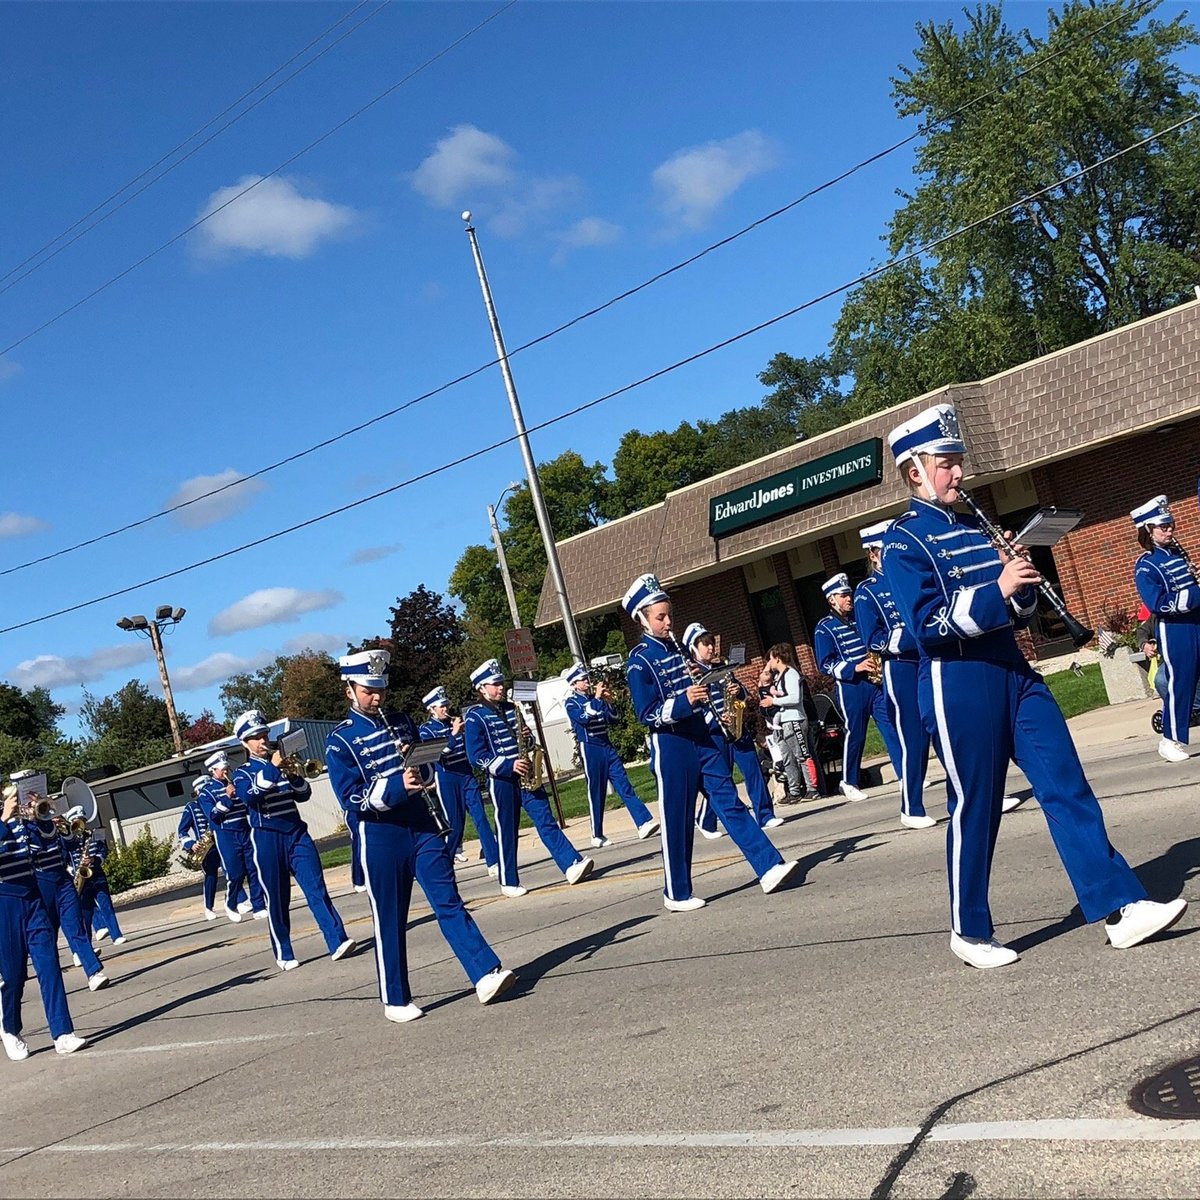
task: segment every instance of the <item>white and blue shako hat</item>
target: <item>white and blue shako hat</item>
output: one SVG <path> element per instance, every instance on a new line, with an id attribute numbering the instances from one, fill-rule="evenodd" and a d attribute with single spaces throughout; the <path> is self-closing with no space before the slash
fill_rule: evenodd
<path id="1" fill-rule="evenodd" d="M 682 641 L 683 647 L 689 654 L 694 655 L 696 642 L 709 632 L 700 622 L 693 622 L 687 626 L 683 634 Z"/>
<path id="2" fill-rule="evenodd" d="M 449 699 L 444 686 L 439 685 L 424 696 L 421 703 L 427 708 L 431 710 L 435 708 L 444 706 L 449 708 Z"/>
<path id="3" fill-rule="evenodd" d="M 207 776 L 197 776 L 192 782 L 192 795 L 197 797 L 207 784 L 209 780 Z"/>
<path id="4" fill-rule="evenodd" d="M 223 750 L 219 750 L 208 756 L 204 761 L 204 766 L 206 770 L 211 771 L 228 766 L 228 760 L 227 753 Z"/>
<path id="5" fill-rule="evenodd" d="M 388 684 L 388 670 L 390 663 L 390 652 L 382 649 L 373 649 L 343 656 L 338 659 L 341 678 L 345 683 L 352 683 L 371 688 L 386 688 Z"/>
<path id="6" fill-rule="evenodd" d="M 875 549 L 881 549 L 883 545 L 887 531 L 891 528 L 893 522 L 889 519 L 859 530 L 860 543 L 864 550 Z"/>
<path id="7" fill-rule="evenodd" d="M 653 604 L 669 599 L 669 598 L 656 576 L 652 574 L 643 574 L 637 578 L 627 591 L 621 602 L 623 608 L 632 619 L 637 620 L 641 610 Z"/>
<path id="8" fill-rule="evenodd" d="M 580 681 L 589 679 L 589 673 L 585 664 L 581 663 L 576 663 L 562 672 L 562 677 L 571 687 Z"/>
<path id="9" fill-rule="evenodd" d="M 489 683 L 502 683 L 504 679 L 504 673 L 500 663 L 497 659 L 493 658 L 484 662 L 471 673 L 470 678 L 472 686 L 477 688 Z"/>
<path id="10" fill-rule="evenodd" d="M 239 716 L 234 723 L 234 732 L 238 739 L 244 741 L 247 737 L 268 732 L 269 724 L 261 712 L 256 709 L 251 709 Z"/>
<path id="11" fill-rule="evenodd" d="M 1174 524 L 1174 518 L 1170 512 L 1166 495 L 1160 495 L 1131 511 L 1130 515 L 1136 527 L 1167 524 Z"/>
<path id="12" fill-rule="evenodd" d="M 917 454 L 966 454 L 966 447 L 963 441 L 956 411 L 951 404 L 939 404 L 925 410 L 892 430 L 888 437 L 888 443 L 897 465 L 902 464 Z"/>
<path id="13" fill-rule="evenodd" d="M 853 592 L 846 573 L 840 573 L 833 576 L 822 584 L 822 590 L 827 600 L 838 594 Z"/>

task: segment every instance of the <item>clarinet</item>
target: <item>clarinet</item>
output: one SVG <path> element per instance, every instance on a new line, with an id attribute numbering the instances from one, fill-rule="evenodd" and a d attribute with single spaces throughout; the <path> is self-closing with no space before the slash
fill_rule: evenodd
<path id="1" fill-rule="evenodd" d="M 1095 637 L 1094 631 L 1086 627 L 1069 612 L 1063 600 L 1046 580 L 1042 579 L 1036 586 L 1037 591 L 1045 598 L 1064 625 L 1075 647 L 1080 648 Z M 1006 537 L 1003 530 L 990 519 L 966 489 L 960 483 L 957 487 L 958 498 L 966 504 L 978 521 L 982 530 L 996 548 L 1013 557 L 1024 557 L 1029 562 L 1029 555 L 1018 555 L 1015 544 Z"/>
<path id="2" fill-rule="evenodd" d="M 444 838 L 450 834 L 451 828 L 446 819 L 436 798 L 418 775 L 420 791 L 434 824 L 436 833 Z M 385 728 L 392 739 L 401 758 L 401 771 L 406 769 L 404 765 L 406 753 L 401 742 L 399 733 L 389 719 L 382 707 L 379 711 L 379 716 Z"/>
<path id="3" fill-rule="evenodd" d="M 1197 575 L 1196 568 L 1187 551 L 1176 537 L 1172 536 L 1166 544 L 1166 548 L 1175 554 L 1182 558 L 1187 568 L 1197 582 L 1200 582 L 1200 576 Z"/>
<path id="4" fill-rule="evenodd" d="M 684 659 L 685 666 L 691 675 L 694 682 L 698 682 L 703 672 L 702 666 L 684 652 L 673 633 L 668 635 L 677 653 Z M 721 732 L 726 741 L 731 742 L 736 740 L 718 713 L 709 689 L 708 694 L 704 706 Z M 731 669 L 728 674 L 732 677 L 733 673 Z"/>

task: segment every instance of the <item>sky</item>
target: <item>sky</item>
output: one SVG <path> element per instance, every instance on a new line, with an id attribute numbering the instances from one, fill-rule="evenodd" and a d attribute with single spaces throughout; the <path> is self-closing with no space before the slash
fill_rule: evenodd
<path id="1" fill-rule="evenodd" d="M 0 678 L 26 688 L 43 684 L 73 715 L 85 689 L 105 696 L 133 677 L 160 691 L 149 642 L 115 624 L 163 605 L 187 609 L 164 643 L 177 706 L 193 716 L 218 704 L 222 680 L 303 648 L 332 651 L 387 631 L 389 607 L 420 584 L 442 593 L 465 546 L 489 541 L 486 509 L 523 470 L 512 443 L 287 535 L 148 586 L 136 586 L 411 480 L 514 433 L 498 367 L 303 457 L 167 515 L 164 510 L 298 454 L 491 362 L 492 341 L 460 212 L 471 209 L 510 350 L 683 260 L 914 131 L 894 110 L 891 77 L 912 59 L 918 21 L 962 19 L 958 3 L 290 3 L 270 3 L 2 3 L 0 98 L 6 135 L 0 170 L 0 364 L 0 397 L 7 433 L 0 534 Z M 510 360 L 529 427 L 610 392 L 853 279 L 882 260 L 885 224 L 913 179 L 909 146 L 663 281 Z M 825 349 L 841 303 L 837 298 L 530 437 L 539 462 L 571 449 L 608 464 L 624 431 L 667 429 L 759 400 L 758 374 L 777 351 L 809 356 Z M 1009 23 L 1044 30 L 1044 4 L 1009 4 Z M 24 564 L 97 537 L 94 544 L 29 567 Z"/>

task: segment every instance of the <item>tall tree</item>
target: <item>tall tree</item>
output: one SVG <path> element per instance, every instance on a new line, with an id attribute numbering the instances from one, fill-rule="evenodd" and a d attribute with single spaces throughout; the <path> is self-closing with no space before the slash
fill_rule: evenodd
<path id="1" fill-rule="evenodd" d="M 613 459 L 614 480 L 606 499 L 605 516 L 614 519 L 660 502 L 669 492 L 707 477 L 717 469 L 711 442 L 699 428 L 685 421 L 673 431 L 660 431 L 648 434 L 633 429 L 623 435 Z"/>
<path id="2" fill-rule="evenodd" d="M 219 694 L 227 723 L 232 724 L 238 715 L 251 709 L 257 709 L 270 719 L 282 711 L 283 657 L 281 656 L 253 673 L 241 673 L 230 676 L 221 687 Z"/>
<path id="3" fill-rule="evenodd" d="M 231 731 L 227 725 L 216 720 L 215 715 L 211 710 L 205 709 L 193 722 L 181 730 L 182 739 L 187 746 L 199 746 L 228 737 Z"/>
<path id="4" fill-rule="evenodd" d="M 80 709 L 81 721 L 90 734 L 93 753 L 98 760 L 128 770 L 168 758 L 175 752 L 165 700 L 153 695 L 147 685 L 137 680 L 130 680 L 114 694 L 99 699 L 86 691 Z M 187 726 L 191 720 L 184 714 L 179 714 L 180 726 Z"/>
<path id="5" fill-rule="evenodd" d="M 276 660 L 281 669 L 281 694 L 278 715 L 294 719 L 341 720 L 345 717 L 347 709 L 345 690 L 336 661 L 328 653 L 308 650 L 294 655 L 283 656 Z"/>
<path id="6" fill-rule="evenodd" d="M 55 738 L 57 734 L 57 721 L 65 711 L 62 706 L 54 703 L 45 687 L 38 687 L 25 691 L 8 683 L 0 683 L 0 732 L 18 739 L 36 742 Z"/>

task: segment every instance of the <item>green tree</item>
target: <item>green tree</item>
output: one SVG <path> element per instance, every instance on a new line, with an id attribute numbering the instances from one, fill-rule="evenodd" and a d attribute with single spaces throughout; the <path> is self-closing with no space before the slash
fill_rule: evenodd
<path id="1" fill-rule="evenodd" d="M 231 725 L 238 715 L 251 709 L 259 709 L 269 720 L 282 711 L 283 659 L 282 655 L 269 664 L 252 673 L 240 673 L 229 677 L 220 689 L 219 695 L 227 723 Z"/>
<path id="2" fill-rule="evenodd" d="M 90 737 L 89 751 L 101 762 L 110 763 L 125 771 L 172 757 L 174 747 L 165 700 L 153 695 L 147 685 L 137 680 L 131 680 L 114 694 L 99 699 L 85 690 L 79 716 Z M 180 713 L 180 727 L 190 724 L 189 718 Z"/>
<path id="3" fill-rule="evenodd" d="M 291 656 L 282 656 L 275 661 L 281 672 L 279 716 L 295 719 L 343 720 L 347 711 L 346 691 L 336 662 L 329 653 L 307 650 Z"/>
<path id="4" fill-rule="evenodd" d="M 9 683 L 0 683 L 0 732 L 15 738 L 35 742 L 51 739 L 57 736 L 57 721 L 64 713 L 63 707 L 53 702 L 44 686 L 25 691 Z"/>
<path id="5" fill-rule="evenodd" d="M 613 460 L 614 480 L 605 499 L 605 517 L 615 519 L 660 502 L 669 492 L 706 478 L 717 470 L 712 443 L 701 429 L 685 421 L 672 432 L 660 431 L 648 434 L 633 429 L 623 435 Z"/>

